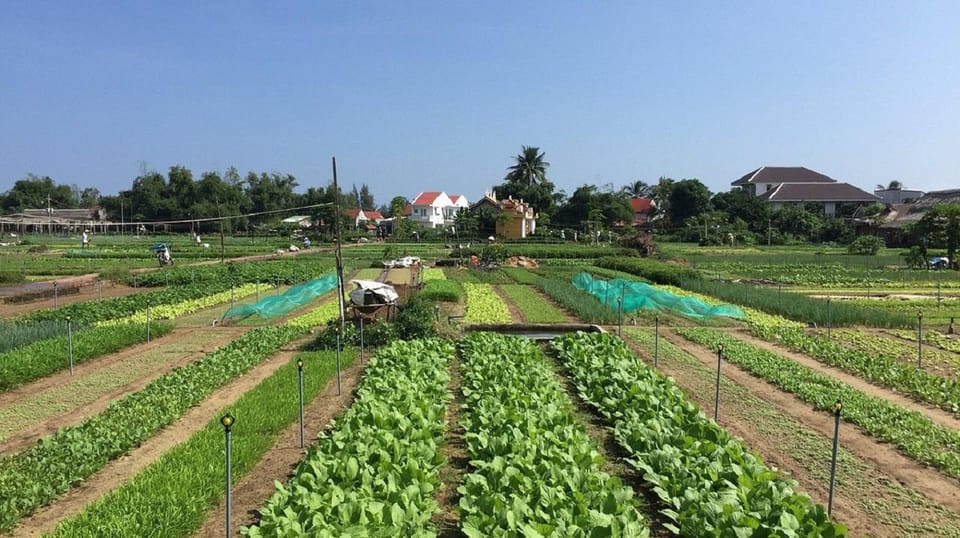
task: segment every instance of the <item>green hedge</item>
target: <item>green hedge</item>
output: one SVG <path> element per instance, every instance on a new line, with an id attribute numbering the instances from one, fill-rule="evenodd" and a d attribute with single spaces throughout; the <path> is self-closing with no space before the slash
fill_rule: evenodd
<path id="1" fill-rule="evenodd" d="M 635 254 L 634 250 L 625 248 L 604 246 L 587 246 L 570 243 L 557 245 L 535 244 L 502 244 L 502 253 L 504 257 L 525 256 L 537 259 L 544 258 L 573 259 L 598 258 L 612 256 L 628 256 Z M 480 256 L 485 246 L 481 245 L 462 249 L 462 257 L 467 258 L 473 255 Z M 453 249 L 450 254 L 451 259 L 461 257 L 460 249 Z"/>

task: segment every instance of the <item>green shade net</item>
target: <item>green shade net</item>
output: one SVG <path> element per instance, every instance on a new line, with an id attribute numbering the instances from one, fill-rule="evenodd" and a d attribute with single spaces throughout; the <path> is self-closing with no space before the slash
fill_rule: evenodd
<path id="1" fill-rule="evenodd" d="M 618 308 L 618 301 L 622 293 L 624 313 L 644 310 L 667 311 L 694 318 L 705 318 L 717 316 L 746 319 L 746 315 L 739 307 L 727 304 L 711 305 L 693 297 L 681 296 L 654 287 L 645 283 L 621 279 L 603 280 L 593 278 L 589 273 L 581 272 L 574 276 L 572 282 L 575 288 L 587 292 L 612 309 Z"/>
<path id="2" fill-rule="evenodd" d="M 337 285 L 336 275 L 330 274 L 292 287 L 282 294 L 263 298 L 252 304 L 238 304 L 231 308 L 224 314 L 223 318 L 244 318 L 256 314 L 266 319 L 272 319 L 284 315 L 297 308 L 307 304 L 333 290 Z"/>

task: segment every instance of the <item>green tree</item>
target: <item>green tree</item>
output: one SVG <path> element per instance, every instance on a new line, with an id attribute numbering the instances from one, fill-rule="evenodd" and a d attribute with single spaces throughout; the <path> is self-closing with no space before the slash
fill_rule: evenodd
<path id="1" fill-rule="evenodd" d="M 715 194 L 710 203 L 716 210 L 725 212 L 729 217 L 729 222 L 733 222 L 737 219 L 744 221 L 751 232 L 765 234 L 772 212 L 768 203 L 744 189 L 739 189 Z"/>
<path id="2" fill-rule="evenodd" d="M 923 240 L 931 240 L 945 245 L 947 250 L 947 257 L 950 261 L 951 267 L 955 269 L 960 266 L 956 257 L 957 250 L 960 243 L 960 203 L 941 203 L 935 205 L 925 213 L 916 227 L 916 231 Z"/>
<path id="3" fill-rule="evenodd" d="M 15 212 L 27 209 L 44 209 L 48 207 L 48 203 L 51 208 L 75 208 L 79 202 L 72 188 L 68 185 L 58 185 L 53 179 L 48 176 L 41 177 L 33 174 L 28 174 L 26 178 L 16 181 L 12 188 L 1 197 L 3 212 Z"/>
<path id="4" fill-rule="evenodd" d="M 541 151 L 539 147 L 527 146 L 522 146 L 521 153 L 513 157 L 515 164 L 508 168 L 509 171 L 505 178 L 506 182 L 528 185 L 547 182 L 546 170 L 551 163 L 544 161 L 545 153 Z"/>
<path id="5" fill-rule="evenodd" d="M 696 179 L 684 179 L 673 184 L 668 197 L 668 215 L 671 223 L 684 223 L 688 218 L 697 216 L 709 210 L 711 195 L 710 191 L 703 183 Z"/>
<path id="6" fill-rule="evenodd" d="M 622 192 L 629 197 L 638 198 L 647 198 L 651 196 L 653 192 L 653 187 L 642 180 L 636 180 L 622 188 Z"/>

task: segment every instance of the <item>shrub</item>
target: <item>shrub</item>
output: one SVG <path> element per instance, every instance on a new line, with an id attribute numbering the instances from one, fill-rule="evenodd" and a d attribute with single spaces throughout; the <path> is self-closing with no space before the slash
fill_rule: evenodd
<path id="1" fill-rule="evenodd" d="M 858 237 L 848 247 L 848 251 L 850 254 L 861 255 L 876 255 L 885 245 L 879 237 L 873 236 L 865 235 Z"/>

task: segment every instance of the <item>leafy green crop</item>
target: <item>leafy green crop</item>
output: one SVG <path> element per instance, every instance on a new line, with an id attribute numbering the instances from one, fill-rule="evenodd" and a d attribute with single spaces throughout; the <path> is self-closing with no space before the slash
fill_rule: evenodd
<path id="1" fill-rule="evenodd" d="M 465 411 L 462 421 L 466 434 L 466 444 L 474 471 L 465 477 L 464 485 L 459 488 L 462 531 L 470 538 L 493 536 L 648 536 L 649 532 L 636 508 L 631 489 L 601 470 L 603 459 L 582 427 L 576 421 L 569 398 L 554 376 L 539 348 L 530 339 L 475 332 L 463 341 Z"/>
<path id="2" fill-rule="evenodd" d="M 907 410 L 881 399 L 870 396 L 828 376 L 820 374 L 793 361 L 739 340 L 725 333 L 709 329 L 684 328 L 675 330 L 690 341 L 716 348 L 717 342 L 723 342 L 725 359 L 739 366 L 812 404 L 818 409 L 831 410 L 836 399 L 843 401 L 843 418 L 877 438 L 895 445 L 908 456 L 938 468 L 955 477 L 960 477 L 960 433 L 938 425 L 921 413 Z"/>
<path id="3" fill-rule="evenodd" d="M 61 335 L 37 341 L 31 344 L 0 354 L 0 391 L 5 391 L 17 386 L 27 383 L 67 368 L 69 364 L 68 349 L 68 338 L 64 331 Z M 73 360 L 76 365 L 111 353 L 146 340 L 146 324 L 126 323 L 109 327 L 95 327 L 73 333 Z M 151 336 L 155 338 L 165 335 L 173 330 L 173 325 L 166 322 L 151 323 Z"/>
<path id="4" fill-rule="evenodd" d="M 260 524 L 241 531 L 245 536 L 428 536 L 433 534 L 429 520 L 437 508 L 436 493 L 440 485 L 439 468 L 444 461 L 439 449 L 444 439 L 447 363 L 455 352 L 451 343 L 439 340 L 397 341 L 380 351 L 370 362 L 354 402 L 330 432 L 321 434 L 317 445 L 310 450 L 288 486 L 277 484 L 278 490 L 261 510 Z"/>
<path id="5" fill-rule="evenodd" d="M 150 535 L 167 537 L 192 535 L 202 522 L 209 509 L 224 496 L 223 463 L 224 432 L 218 415 L 202 430 L 164 455 L 132 480 L 86 508 L 80 515 L 60 524 L 54 536 L 67 537 L 102 536 L 105 529 L 110 529 L 111 537 L 139 538 L 147 534 L 143 529 L 150 529 Z M 298 418 L 297 366 L 292 360 L 242 397 L 228 409 L 237 418 L 232 431 L 233 479 L 238 482 L 274 444 L 276 434 Z M 304 353 L 297 355 L 305 362 L 304 395 L 307 403 L 317 395 L 335 373 L 333 351 Z M 347 367 L 353 362 L 356 353 L 347 349 L 343 354 L 343 366 Z"/>
<path id="6" fill-rule="evenodd" d="M 512 319 L 508 308 L 501 298 L 497 295 L 490 284 L 468 282 L 463 284 L 466 294 L 466 315 L 465 322 L 471 324 L 511 323 Z"/>
<path id="7" fill-rule="evenodd" d="M 9 530 L 23 517 L 55 499 L 112 460 L 117 458 L 184 414 L 189 408 L 201 401 L 217 388 L 254 366 L 296 337 L 304 333 L 304 329 L 287 327 L 264 327 L 252 331 L 198 361 L 173 370 L 156 379 L 144 388 L 113 403 L 103 412 L 78 425 L 64 428 L 19 453 L 0 458 L 0 530 Z"/>
<path id="8" fill-rule="evenodd" d="M 554 305 L 547 301 L 527 286 L 515 284 L 501 285 L 501 290 L 509 297 L 521 312 L 528 323 L 561 323 L 567 321 L 567 317 L 554 306 Z"/>
<path id="9" fill-rule="evenodd" d="M 666 506 L 661 513 L 672 522 L 668 527 L 682 536 L 793 536 L 845 536 L 846 527 L 830 522 L 821 506 L 814 505 L 807 496 L 794 491 L 795 483 L 781 478 L 732 436 L 705 417 L 672 381 L 639 361 L 620 340 L 610 335 L 580 333 L 554 340 L 553 349 L 571 372 L 581 396 L 598 410 L 611 425 L 618 443 L 633 457 L 631 463 L 644 472 L 644 478 L 653 484 L 653 491 Z"/>

